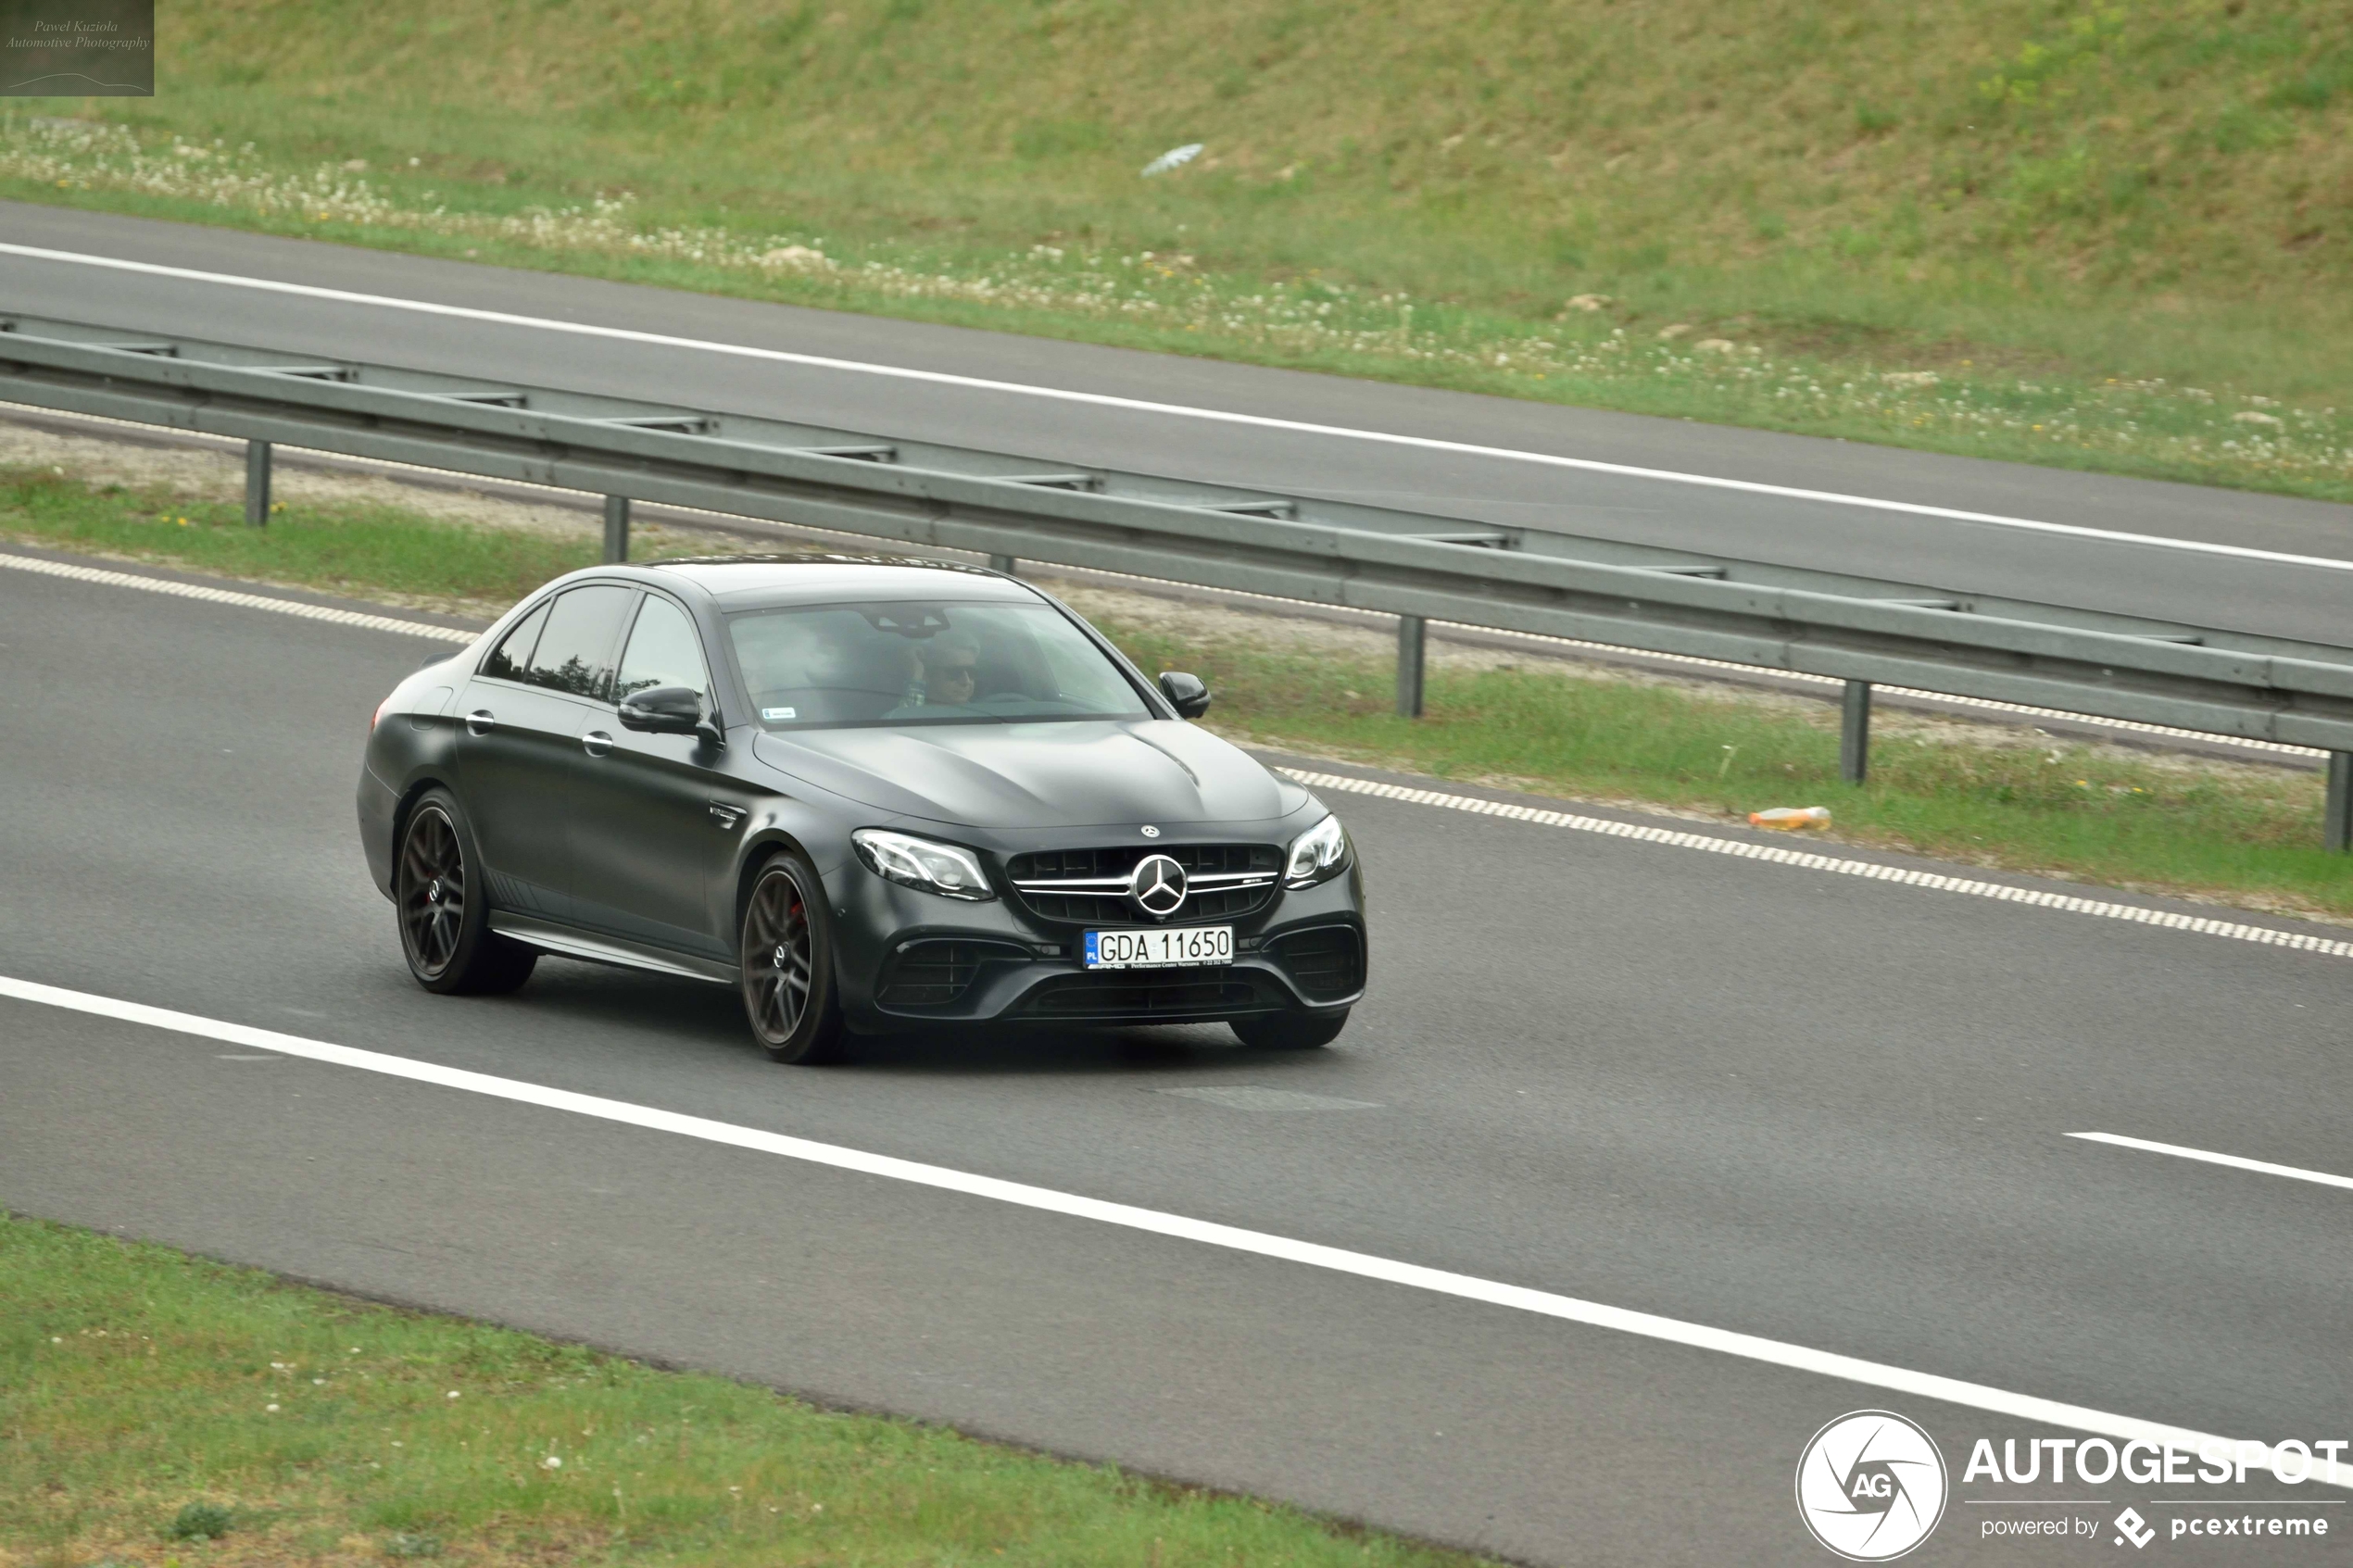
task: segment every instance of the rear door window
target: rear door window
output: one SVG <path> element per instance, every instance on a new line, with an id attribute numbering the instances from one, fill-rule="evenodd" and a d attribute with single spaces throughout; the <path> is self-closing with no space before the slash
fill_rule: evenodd
<path id="1" fill-rule="evenodd" d="M 524 678 L 531 684 L 602 702 L 611 702 L 615 657 L 623 621 L 637 591 L 621 586 L 593 585 L 568 590 L 555 600 Z"/>

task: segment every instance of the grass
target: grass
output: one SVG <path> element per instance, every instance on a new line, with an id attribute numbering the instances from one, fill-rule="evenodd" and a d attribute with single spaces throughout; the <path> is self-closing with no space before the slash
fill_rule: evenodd
<path id="1" fill-rule="evenodd" d="M 1444 1568 L 1475 1561 L 1243 1498 L 1202 1492 L 977 1441 L 911 1422 L 840 1414 L 717 1377 L 672 1373 L 484 1324 L 387 1309 L 85 1231 L 0 1214 L 0 1562 L 20 1568 L 335 1565 L 415 1558 L 483 1568 L 564 1563 L 789 1564 L 1270 1564 Z"/>
<path id="2" fill-rule="evenodd" d="M 220 0 L 176 23 L 162 96 L 82 102 L 74 119 L 0 119 L 0 193 L 688 288 L 2067 466 L 2353 499 L 2353 13 L 2322 0 L 2153 0 L 2130 7 L 2018 0 L 1824 8 L 1803 0 L 1617 6 L 1606 0 L 1226 0 L 1168 11 L 1106 0 L 842 0 L 824 6 L 706 0 L 650 11 L 601 0 L 427 0 L 396 8 Z M 1171 175 L 1139 177 L 1153 154 L 1199 140 L 1205 153 Z"/>
<path id="3" fill-rule="evenodd" d="M 0 467 L 0 533 L 52 547 L 170 563 L 207 572 L 367 597 L 504 608 L 551 578 L 599 559 L 597 545 L 542 534 L 446 521 L 384 506 L 277 506 L 266 529 L 247 527 L 239 503 L 195 499 L 161 487 L 94 486 L 49 470 Z"/>
<path id="4" fill-rule="evenodd" d="M 1124 619 L 1116 609 L 1094 618 L 1144 670 L 1192 669 L 1216 691 L 1212 727 L 1263 744 L 1379 761 L 1443 777 L 1506 780 L 1540 792 L 1661 805 L 1735 817 L 1771 805 L 1830 805 L 1839 837 L 1945 858 L 2299 912 L 2353 918 L 2353 865 L 2319 848 L 2322 785 L 2317 775 L 2250 765 L 2191 765 L 2098 746 L 1960 745 L 1896 734 L 1883 724 L 1868 786 L 1840 783 L 1833 711 L 1793 713 L 1779 704 L 1573 674 L 1545 659 L 1514 669 L 1429 668 L 1427 716 L 1408 721 L 1392 713 L 1393 668 L 1382 659 L 1258 636 L 1175 632 L 1189 618 Z M 346 594 L 498 611 L 554 575 L 593 562 L 598 552 L 585 529 L 575 538 L 434 520 L 387 507 L 282 507 L 265 530 L 246 528 L 235 505 L 176 500 L 169 491 L 87 483 L 52 469 L 0 470 L 0 536 Z M 709 542 L 677 533 L 642 554 L 706 553 Z"/>

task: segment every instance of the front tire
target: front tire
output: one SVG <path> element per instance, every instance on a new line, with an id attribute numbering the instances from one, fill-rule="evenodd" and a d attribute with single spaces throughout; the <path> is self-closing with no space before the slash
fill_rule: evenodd
<path id="1" fill-rule="evenodd" d="M 748 1022 L 771 1060 L 783 1064 L 812 1065 L 837 1060 L 841 1044 L 841 1020 L 835 990 L 829 924 L 823 883 L 805 857 L 790 851 L 776 854 L 760 871 L 745 906 L 739 942 L 741 985 Z"/>
<path id="2" fill-rule="evenodd" d="M 405 821 L 396 859 L 395 899 L 404 954 L 412 976 L 428 990 L 443 994 L 504 994 L 519 988 L 530 976 L 537 960 L 535 950 L 492 932 L 470 828 L 455 797 L 437 787 L 421 797 Z"/>
<path id="3" fill-rule="evenodd" d="M 1350 1011 L 1343 1010 L 1336 1013 L 1279 1012 L 1229 1021 L 1228 1026 L 1244 1046 L 1261 1049 L 1312 1049 L 1326 1047 L 1345 1029 Z"/>

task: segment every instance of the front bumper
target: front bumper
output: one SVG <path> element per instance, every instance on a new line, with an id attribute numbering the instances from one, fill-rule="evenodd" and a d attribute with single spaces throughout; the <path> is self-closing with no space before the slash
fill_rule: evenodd
<path id="1" fill-rule="evenodd" d="M 836 967 L 846 1020 L 861 1033 L 1005 1022 L 1115 1023 L 1214 1022 L 1279 1011 L 1332 1012 L 1347 1009 L 1362 996 L 1368 964 L 1358 868 L 1313 887 L 1281 890 L 1267 907 L 1240 920 L 1200 922 L 1234 926 L 1235 961 L 1215 967 L 1089 972 L 1082 959 L 1085 925 L 1041 922 L 1006 899 L 976 904 L 947 899 L 887 882 L 853 860 L 836 878 Z"/>

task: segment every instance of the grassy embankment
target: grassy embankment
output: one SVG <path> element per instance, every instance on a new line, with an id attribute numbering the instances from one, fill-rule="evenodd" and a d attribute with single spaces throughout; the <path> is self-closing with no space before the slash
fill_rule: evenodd
<path id="1" fill-rule="evenodd" d="M 490 1326 L 395 1311 L 75 1229 L 0 1215 L 0 1562 L 14 1568 L 271 1568 L 430 1559 L 473 1568 L 540 1568 L 573 1562 L 667 1565 L 925 1564 L 1298 1564 L 1304 1568 L 1471 1568 L 1477 1561 L 1245 1499 L 1211 1495 L 984 1443 L 910 1422 L 837 1414 L 717 1377 L 674 1374 Z"/>
<path id="2" fill-rule="evenodd" d="M 1391 712 L 1393 669 L 1376 655 L 1219 631 L 1186 633 L 1176 617 L 1126 626 L 1112 612 L 1102 624 L 1145 669 L 1193 669 L 1218 693 L 1211 725 L 1237 737 L 1459 778 L 1497 779 L 1570 797 L 1631 800 L 1732 815 L 1770 805 L 1831 805 L 1841 838 L 1987 864 L 2212 897 L 2257 907 L 2353 917 L 2353 880 L 2345 859 L 2318 848 L 2321 783 L 2315 775 L 2252 766 L 2191 766 L 2106 746 L 1955 744 L 1929 736 L 1881 735 L 1874 746 L 1874 779 L 1862 788 L 1838 782 L 1835 716 L 1721 695 L 1579 676 L 1542 659 L 1511 670 L 1431 667 L 1427 718 L 1404 721 Z M 480 605 L 507 604 L 549 576 L 593 560 L 594 543 L 451 523 L 387 508 L 285 508 L 265 532 L 246 529 L 234 504 L 188 501 L 20 470 L 0 472 L 0 535 L 369 596 L 381 592 Z M 681 536 L 654 552 L 700 551 L 708 546 Z"/>
<path id="3" fill-rule="evenodd" d="M 2353 484 L 2353 11 L 2327 0 L 1821 5 L 1806 0 L 1515 1 L 1228 0 L 1174 9 L 1071 0 L 1047 4 L 708 0 L 673 7 L 437 0 L 394 7 L 222 0 L 169 19 L 158 97 L 57 103 L 79 119 L 0 119 L 0 194 L 777 299 L 2010 458 L 2347 498 Z M 1208 150 L 1176 173 L 1140 179 L 1148 157 L 1193 140 Z"/>

